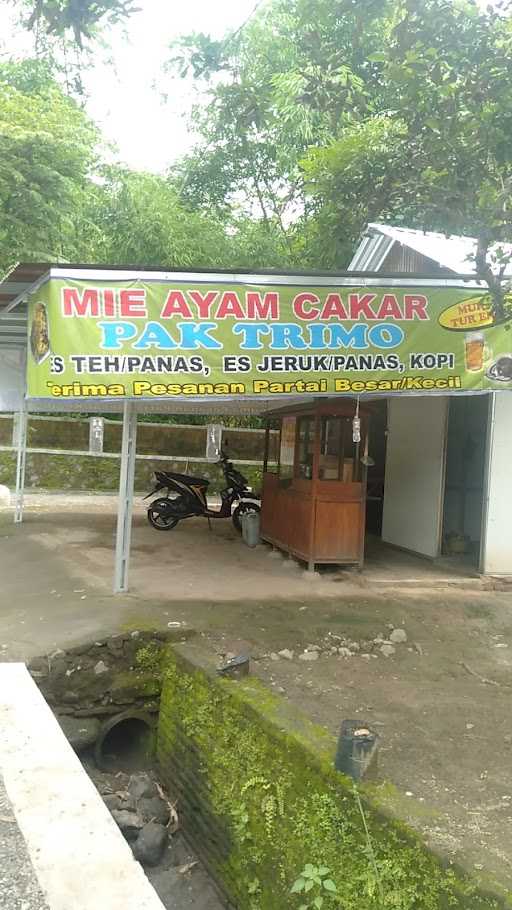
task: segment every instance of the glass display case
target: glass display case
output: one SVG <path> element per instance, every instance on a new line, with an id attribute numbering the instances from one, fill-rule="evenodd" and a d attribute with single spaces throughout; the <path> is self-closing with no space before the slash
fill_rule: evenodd
<path id="1" fill-rule="evenodd" d="M 369 415 L 365 407 L 358 410 L 361 423 L 360 441 L 354 441 L 353 422 L 356 412 L 356 404 L 353 400 L 332 401 L 326 400 L 306 406 L 284 409 L 277 414 L 280 427 L 279 461 L 275 469 L 270 471 L 265 460 L 263 481 L 261 535 L 264 540 L 307 562 L 309 569 L 320 563 L 362 564 L 364 556 L 365 509 L 366 503 L 366 469 L 364 463 L 367 444 Z"/>

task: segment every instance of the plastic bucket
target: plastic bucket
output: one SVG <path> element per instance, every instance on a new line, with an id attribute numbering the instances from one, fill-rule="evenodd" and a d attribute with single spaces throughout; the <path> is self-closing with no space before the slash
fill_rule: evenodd
<path id="1" fill-rule="evenodd" d="M 356 780 L 361 780 L 371 769 L 374 775 L 376 771 L 377 752 L 379 737 L 369 726 L 360 721 L 346 720 L 342 722 L 335 762 L 335 768 Z"/>
<path id="2" fill-rule="evenodd" d="M 241 514 L 242 537 L 247 546 L 254 548 L 260 543 L 260 516 L 259 512 L 253 511 L 248 511 Z"/>

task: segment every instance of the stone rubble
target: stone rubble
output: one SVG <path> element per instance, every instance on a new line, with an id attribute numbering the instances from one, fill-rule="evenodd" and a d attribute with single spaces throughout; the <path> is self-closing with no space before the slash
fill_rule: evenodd
<path id="1" fill-rule="evenodd" d="M 396 653 L 396 649 L 392 643 L 384 642 L 379 649 L 380 653 L 385 657 L 388 658 Z"/>
<path id="2" fill-rule="evenodd" d="M 134 810 L 121 808 L 123 809 L 115 809 L 111 810 L 111 814 L 127 841 L 132 842 L 138 837 L 139 831 L 144 827 L 144 822 L 140 815 Z"/>
<path id="3" fill-rule="evenodd" d="M 381 657 L 388 659 L 397 653 L 397 645 L 407 644 L 408 640 L 407 631 L 388 622 L 385 635 L 380 633 L 371 639 L 362 639 L 357 641 L 337 633 L 328 633 L 320 644 L 310 643 L 305 647 L 302 653 L 298 654 L 298 659 L 302 661 L 315 661 L 319 658 L 338 657 L 347 660 L 353 657 L 358 657 L 367 661 Z M 264 655 L 262 657 L 275 661 L 281 659 L 295 660 L 295 651 L 289 648 L 284 648 L 280 651 Z M 415 641 L 412 648 L 408 646 L 407 651 L 415 651 L 422 656 L 424 651 Z"/>
<path id="4" fill-rule="evenodd" d="M 354 655 L 352 651 L 349 647 L 345 647 L 343 646 L 338 648 L 338 652 L 339 656 L 345 658 L 345 659 L 350 658 Z"/>
<path id="5" fill-rule="evenodd" d="M 109 785 L 100 785 L 100 791 L 104 802 L 132 849 L 136 859 L 146 866 L 156 866 L 161 860 L 168 843 L 169 832 L 167 827 L 170 821 L 170 806 L 162 796 L 156 781 L 150 772 L 139 772 L 131 775 L 124 788 L 113 792 Z M 127 778 L 122 774 L 116 777 L 119 781 L 119 786 L 123 786 L 122 781 Z"/>
<path id="6" fill-rule="evenodd" d="M 286 648 L 278 652 L 278 655 L 283 658 L 289 660 L 293 660 L 294 658 L 294 651 Z"/>
<path id="7" fill-rule="evenodd" d="M 166 828 L 162 825 L 155 822 L 150 822 L 142 827 L 132 848 L 135 858 L 144 865 L 151 866 L 156 866 L 162 858 L 167 845 L 168 836 Z"/>
<path id="8" fill-rule="evenodd" d="M 128 791 L 135 800 L 146 799 L 151 799 L 159 797 L 157 785 L 153 779 L 146 773 L 139 773 L 131 776 L 128 786 Z"/>

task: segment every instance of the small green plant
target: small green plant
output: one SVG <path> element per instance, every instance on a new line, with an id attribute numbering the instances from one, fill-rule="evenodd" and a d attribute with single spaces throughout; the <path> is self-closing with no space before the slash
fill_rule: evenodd
<path id="1" fill-rule="evenodd" d="M 136 652 L 135 661 L 137 668 L 145 672 L 157 673 L 161 673 L 163 652 L 155 643 L 151 642 L 141 648 Z"/>
<path id="2" fill-rule="evenodd" d="M 301 895 L 305 901 L 300 905 L 299 910 L 320 910 L 324 907 L 325 899 L 331 898 L 337 896 L 337 888 L 335 883 L 330 877 L 330 869 L 325 866 L 315 866 L 308 863 L 294 883 L 291 889 L 291 893 L 296 893 Z"/>
<path id="3" fill-rule="evenodd" d="M 250 788 L 257 788 L 263 792 L 261 799 L 261 809 L 267 834 L 271 837 L 275 822 L 278 817 L 283 818 L 285 813 L 283 788 L 279 782 L 272 782 L 263 777 L 253 777 L 248 780 L 242 788 L 241 793 L 242 797 Z"/>
<path id="4" fill-rule="evenodd" d="M 233 807 L 232 812 L 233 825 L 237 838 L 241 844 L 250 839 L 250 835 L 247 829 L 249 822 L 249 815 L 245 803 L 242 803 Z"/>
<path id="5" fill-rule="evenodd" d="M 368 859 L 371 872 L 367 877 L 367 891 L 372 897 L 374 893 L 378 893 L 381 904 L 384 904 L 384 891 L 381 877 L 366 817 L 359 793 L 354 783 L 353 791 L 362 820 L 365 834 L 366 846 L 364 851 Z"/>

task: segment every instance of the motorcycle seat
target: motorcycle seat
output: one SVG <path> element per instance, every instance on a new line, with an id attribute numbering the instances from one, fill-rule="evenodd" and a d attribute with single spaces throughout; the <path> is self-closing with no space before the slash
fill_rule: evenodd
<path id="1" fill-rule="evenodd" d="M 168 476 L 188 485 L 192 484 L 204 488 L 208 486 L 210 482 L 209 479 L 194 476 L 190 475 L 184 475 L 174 472 L 166 472 L 167 476 Z"/>

